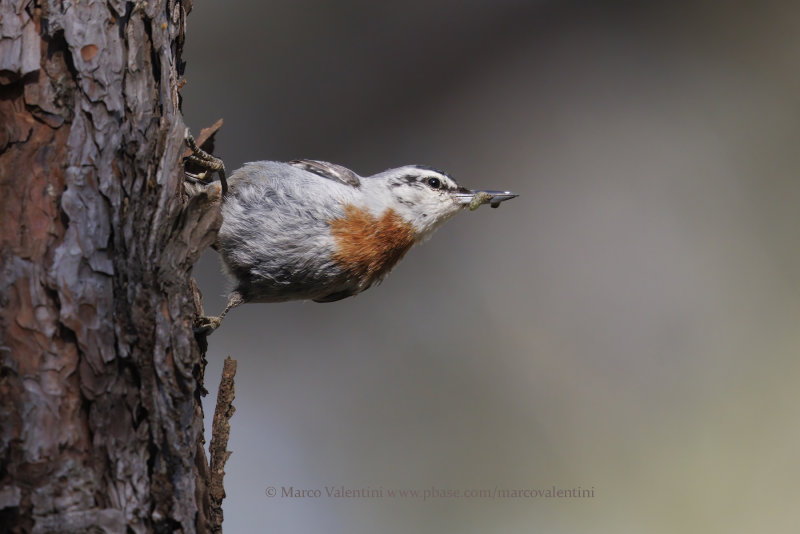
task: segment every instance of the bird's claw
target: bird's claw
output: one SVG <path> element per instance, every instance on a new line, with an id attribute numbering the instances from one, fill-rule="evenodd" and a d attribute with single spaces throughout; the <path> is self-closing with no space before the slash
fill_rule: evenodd
<path id="1" fill-rule="evenodd" d="M 222 160 L 211 155 L 199 147 L 187 128 L 185 132 L 185 140 L 186 144 L 193 153 L 183 160 L 207 171 L 210 171 L 218 173 L 222 190 L 223 197 L 227 192 L 228 188 L 224 163 Z M 185 172 L 190 181 L 193 180 L 205 183 L 207 178 L 206 172 L 194 174 Z"/>
<path id="2" fill-rule="evenodd" d="M 194 333 L 197 334 L 209 335 L 215 331 L 220 325 L 222 321 L 222 317 L 214 316 L 201 316 L 195 321 L 194 328 Z"/>

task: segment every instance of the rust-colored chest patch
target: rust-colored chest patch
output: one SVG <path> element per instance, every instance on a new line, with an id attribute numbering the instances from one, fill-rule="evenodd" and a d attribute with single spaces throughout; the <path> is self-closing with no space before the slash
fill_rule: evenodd
<path id="1" fill-rule="evenodd" d="M 346 205 L 344 217 L 329 221 L 336 248 L 333 258 L 337 264 L 359 278 L 364 278 L 371 284 L 385 275 L 404 255 L 414 243 L 415 234 L 410 224 L 406 222 L 392 209 L 385 211 L 380 217 L 376 217 L 367 211 L 352 205 Z"/>

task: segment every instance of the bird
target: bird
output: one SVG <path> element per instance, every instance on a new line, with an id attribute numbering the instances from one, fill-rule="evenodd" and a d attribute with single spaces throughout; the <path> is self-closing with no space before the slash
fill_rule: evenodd
<path id="1" fill-rule="evenodd" d="M 343 166 L 319 160 L 299 159 L 286 162 L 262 161 L 247 163 L 226 178 L 223 161 L 205 153 L 187 133 L 187 143 L 192 151 L 188 161 L 219 173 L 222 198 L 221 207 L 222 221 L 214 247 L 220 254 L 225 271 L 234 282 L 224 311 L 217 317 L 201 317 L 196 330 L 210 332 L 216 329 L 230 310 L 240 304 L 305 300 L 326 304 L 354 296 L 381 282 L 413 246 L 427 240 L 441 225 L 460 212 L 488 203 L 493 207 L 518 195 L 509 191 L 473 190 L 462 187 L 449 173 L 424 165 L 407 165 L 368 176 L 361 176 Z M 187 173 L 190 184 L 208 184 L 206 176 Z"/>

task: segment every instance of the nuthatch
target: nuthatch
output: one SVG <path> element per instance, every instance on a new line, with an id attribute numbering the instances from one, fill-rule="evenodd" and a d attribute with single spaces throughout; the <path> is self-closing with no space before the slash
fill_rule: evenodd
<path id="1" fill-rule="evenodd" d="M 215 246 L 222 258 L 226 270 L 236 283 L 221 316 L 203 318 L 202 330 L 215 330 L 229 309 L 246 302 L 275 302 L 306 299 L 318 302 L 331 302 L 355 295 L 380 282 L 412 246 L 425 240 L 448 219 L 466 208 L 475 209 L 486 202 L 497 208 L 499 203 L 518 196 L 510 191 L 470 190 L 462 187 L 447 173 L 422 165 L 411 165 L 388 170 L 366 178 L 342 166 L 316 160 L 296 160 L 285 163 L 269 161 L 247 163 L 225 180 L 223 162 L 203 152 L 188 135 L 187 140 L 194 153 L 188 160 L 219 172 L 222 190 L 222 223 Z M 196 176 L 188 175 L 190 181 L 198 181 Z"/>

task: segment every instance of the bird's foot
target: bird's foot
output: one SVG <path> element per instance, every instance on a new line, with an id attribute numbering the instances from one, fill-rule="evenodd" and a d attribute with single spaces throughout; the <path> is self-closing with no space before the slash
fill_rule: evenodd
<path id="1" fill-rule="evenodd" d="M 215 331 L 221 324 L 223 318 L 220 316 L 201 316 L 195 321 L 194 328 L 194 333 L 196 334 L 209 335 Z"/>
<path id="2" fill-rule="evenodd" d="M 187 128 L 185 132 L 185 141 L 192 153 L 184 158 L 184 165 L 188 164 L 193 167 L 202 169 L 204 171 L 209 171 L 218 173 L 223 197 L 227 192 L 228 188 L 224 163 L 222 160 L 211 155 L 199 147 Z M 189 181 L 195 183 L 199 182 L 208 183 L 208 177 L 206 172 L 192 173 L 185 171 L 186 176 Z"/>
<path id="3" fill-rule="evenodd" d="M 195 334 L 203 334 L 208 335 L 217 329 L 226 315 L 231 309 L 244 303 L 245 301 L 244 297 L 237 291 L 232 291 L 229 295 L 226 307 L 219 316 L 200 316 L 195 323 L 194 328 Z"/>

